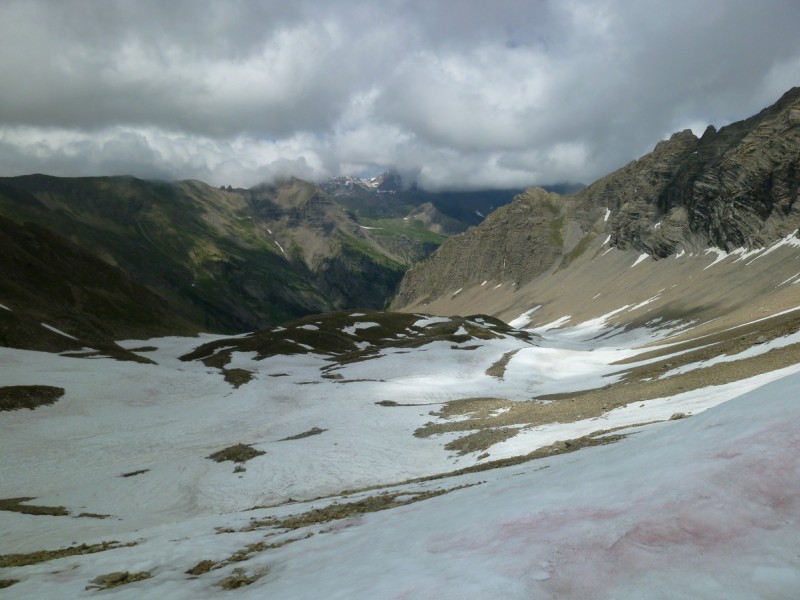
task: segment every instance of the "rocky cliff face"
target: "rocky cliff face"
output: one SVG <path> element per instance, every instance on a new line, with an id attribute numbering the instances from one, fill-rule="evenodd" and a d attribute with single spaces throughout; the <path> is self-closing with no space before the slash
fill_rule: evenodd
<path id="1" fill-rule="evenodd" d="M 512 203 L 493 212 L 481 225 L 449 239 L 430 258 L 409 269 L 403 281 L 394 305 L 401 306 L 407 299 L 432 298 L 448 293 L 453 293 L 465 284 L 486 281 L 510 281 L 516 284 L 530 280 L 563 261 L 592 229 L 591 218 L 600 216 L 586 211 L 571 198 L 548 192 L 539 188 L 533 188 L 517 196 Z"/>
<path id="2" fill-rule="evenodd" d="M 254 215 L 265 223 L 267 236 L 273 240 L 284 257 L 299 272 L 307 273 L 307 278 L 332 308 L 356 307 L 381 308 L 394 292 L 407 264 L 404 255 L 370 235 L 370 230 L 362 226 L 332 197 L 311 183 L 293 179 L 276 186 L 264 186 L 242 192 Z"/>
<path id="3" fill-rule="evenodd" d="M 719 129 L 709 127 L 699 139 L 689 129 L 657 144 L 653 151 L 571 196 L 561 196 L 533 188 L 518 196 L 512 204 L 496 211 L 479 226 L 446 241 L 430 258 L 409 270 L 392 305 L 396 308 L 427 302 L 484 281 L 503 282 L 518 287 L 543 274 L 557 272 L 588 252 L 596 256 L 602 246 L 626 250 L 632 249 L 658 259 L 679 253 L 715 248 L 725 252 L 762 247 L 800 228 L 800 205 L 797 201 L 800 188 L 800 88 L 793 88 L 774 105 L 748 119 Z"/>
<path id="4" fill-rule="evenodd" d="M 660 258 L 674 253 L 681 248 L 715 247 L 728 251 L 741 247 L 760 247 L 796 229 L 798 224 L 798 207 L 796 203 L 800 181 L 800 87 L 788 92 L 774 105 L 747 120 L 735 123 L 717 131 L 710 126 L 700 139 L 687 130 L 658 145 L 653 153 L 598 182 L 578 195 L 592 205 L 608 205 L 614 214 L 611 224 L 612 244 L 622 248 L 633 247 Z"/>

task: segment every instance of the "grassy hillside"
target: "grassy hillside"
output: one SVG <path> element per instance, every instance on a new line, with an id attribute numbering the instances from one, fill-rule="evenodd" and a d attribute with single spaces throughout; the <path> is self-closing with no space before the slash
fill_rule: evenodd
<path id="1" fill-rule="evenodd" d="M 126 177 L 65 179 L 37 175 L 5 179 L 0 182 L 0 212 L 17 222 L 35 222 L 57 232 L 109 264 L 117 267 L 164 298 L 169 307 L 203 329 L 233 332 L 259 328 L 311 313 L 355 305 L 382 307 L 402 275 L 403 265 L 365 235 L 347 215 L 328 201 L 310 184 L 294 181 L 278 187 L 260 189 L 257 193 L 246 190 L 219 190 L 198 182 L 155 182 Z M 329 295 L 334 283 L 344 288 L 337 294 Z"/>

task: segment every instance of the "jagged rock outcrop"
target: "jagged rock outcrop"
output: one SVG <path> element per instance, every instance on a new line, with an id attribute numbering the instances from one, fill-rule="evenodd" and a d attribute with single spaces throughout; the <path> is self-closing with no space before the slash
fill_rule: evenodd
<path id="1" fill-rule="evenodd" d="M 800 174 L 800 88 L 794 88 L 785 94 L 777 103 L 748 119 L 732 124 L 717 131 L 711 125 L 699 139 L 687 130 L 658 145 L 652 153 L 599 181 L 577 196 L 594 205 L 605 203 L 613 211 L 611 244 L 621 248 L 632 247 L 660 258 L 672 254 L 681 247 L 715 247 L 728 251 L 741 247 L 760 247 L 794 230 L 799 222 L 797 200 Z"/>
<path id="2" fill-rule="evenodd" d="M 800 88 L 791 89 L 776 103 L 752 117 L 716 130 L 712 126 L 699 138 L 686 129 L 657 144 L 653 151 L 569 197 L 532 189 L 518 196 L 512 204 L 496 211 L 479 226 L 462 235 L 450 238 L 428 259 L 407 272 L 392 306 L 397 308 L 438 298 L 461 288 L 488 280 L 522 285 L 547 272 L 557 271 L 591 249 L 597 253 L 601 245 L 638 251 L 659 259 L 685 250 L 690 252 L 713 247 L 727 252 L 743 247 L 750 249 L 764 246 L 800 228 Z"/>

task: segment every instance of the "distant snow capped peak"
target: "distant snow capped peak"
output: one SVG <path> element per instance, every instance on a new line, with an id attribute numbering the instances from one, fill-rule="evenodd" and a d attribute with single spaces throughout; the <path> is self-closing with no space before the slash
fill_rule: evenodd
<path id="1" fill-rule="evenodd" d="M 363 180 L 360 180 L 363 186 L 375 189 L 379 187 L 383 181 L 384 174 L 376 177 Z"/>
<path id="2" fill-rule="evenodd" d="M 387 171 L 378 176 L 362 181 L 366 187 L 382 192 L 389 192 L 394 193 L 394 192 L 403 190 L 403 184 L 401 176 L 395 171 Z"/>
<path id="3" fill-rule="evenodd" d="M 331 178 L 321 184 L 321 187 L 330 193 L 334 193 L 348 191 L 359 188 L 372 192 L 381 193 L 395 193 L 403 190 L 403 182 L 401 177 L 396 171 L 386 171 L 379 176 L 368 178 L 361 178 L 354 176 L 339 176 Z"/>

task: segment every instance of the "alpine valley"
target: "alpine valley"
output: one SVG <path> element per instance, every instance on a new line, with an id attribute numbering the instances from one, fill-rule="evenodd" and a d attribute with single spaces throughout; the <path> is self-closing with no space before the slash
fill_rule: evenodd
<path id="1" fill-rule="evenodd" d="M 795 88 L 757 115 L 696 137 L 689 129 L 657 143 L 652 152 L 585 187 L 438 193 L 421 190 L 391 171 L 373 179 L 338 178 L 317 185 L 292 178 L 250 189 L 214 188 L 197 181 L 160 182 L 124 177 L 66 179 L 37 175 L 0 179 L 0 448 L 0 593 L 15 598 L 279 598 L 283 599 L 678 598 L 706 599 L 797 598 L 800 590 L 800 203 L 800 88 Z"/>

